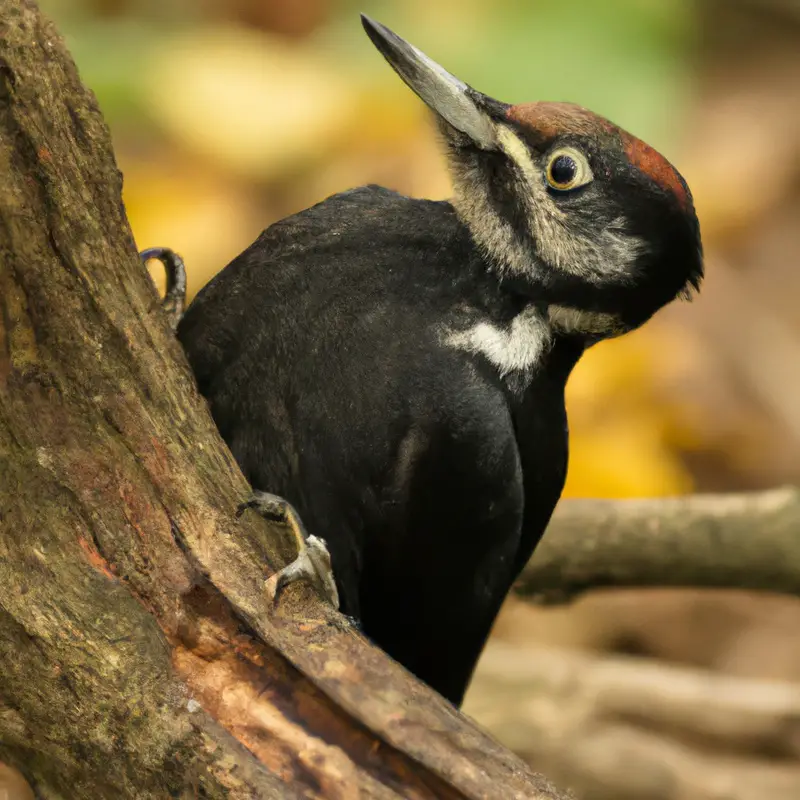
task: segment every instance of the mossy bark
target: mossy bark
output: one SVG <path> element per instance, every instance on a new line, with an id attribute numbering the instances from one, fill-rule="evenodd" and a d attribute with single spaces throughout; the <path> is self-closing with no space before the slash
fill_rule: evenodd
<path id="1" fill-rule="evenodd" d="M 278 608 L 273 608 L 264 580 L 294 556 L 291 536 L 251 515 L 237 521 L 233 511 L 249 489 L 214 427 L 137 254 L 121 200 L 122 180 L 96 100 L 83 86 L 59 35 L 30 0 L 0 0 L 0 625 L 0 759 L 20 768 L 40 798 L 288 797 L 391 797 L 558 798 L 558 794 L 516 758 L 361 637 L 304 585 L 292 586 Z"/>

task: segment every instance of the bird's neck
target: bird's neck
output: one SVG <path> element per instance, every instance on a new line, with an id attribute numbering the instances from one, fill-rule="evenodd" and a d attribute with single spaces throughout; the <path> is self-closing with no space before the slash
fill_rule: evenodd
<path id="1" fill-rule="evenodd" d="M 489 220 L 478 221 L 478 209 L 464 206 L 463 200 L 455 197 L 451 202 L 465 235 L 469 237 L 476 258 L 493 278 L 501 292 L 518 297 L 525 308 L 536 307 L 546 318 L 554 335 L 583 340 L 584 347 L 603 339 L 619 335 L 624 329 L 616 315 L 591 308 L 591 294 L 563 284 L 553 268 L 541 263 L 530 250 L 512 247 L 513 232 L 499 227 L 497 214 L 490 215 Z M 521 258 L 526 260 L 525 268 L 521 269 Z"/>

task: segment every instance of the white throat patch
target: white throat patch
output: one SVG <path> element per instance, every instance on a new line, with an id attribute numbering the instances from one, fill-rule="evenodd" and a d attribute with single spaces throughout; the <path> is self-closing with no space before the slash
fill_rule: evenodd
<path id="1" fill-rule="evenodd" d="M 498 370 L 501 377 L 520 372 L 525 372 L 534 368 L 551 344 L 551 329 L 547 320 L 537 308 L 526 308 L 515 317 L 506 329 L 486 321 L 482 321 L 462 331 L 449 331 L 444 340 L 449 346 L 486 357 Z"/>

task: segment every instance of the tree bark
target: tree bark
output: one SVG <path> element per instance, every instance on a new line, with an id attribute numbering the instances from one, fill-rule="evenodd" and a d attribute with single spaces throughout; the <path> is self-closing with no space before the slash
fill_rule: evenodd
<path id="1" fill-rule="evenodd" d="M 237 521 L 233 511 L 250 491 L 209 417 L 137 253 L 121 200 L 121 182 L 106 126 L 53 25 L 43 18 L 32 0 L 0 0 L 0 645 L 0 758 L 21 770 L 40 798 L 276 797 L 560 798 L 547 782 L 365 640 L 303 584 L 291 587 L 275 609 L 264 580 L 296 555 L 288 533 L 249 514 Z"/>

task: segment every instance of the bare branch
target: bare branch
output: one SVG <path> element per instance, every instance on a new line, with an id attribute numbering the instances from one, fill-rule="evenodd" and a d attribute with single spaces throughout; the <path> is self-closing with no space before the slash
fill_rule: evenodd
<path id="1" fill-rule="evenodd" d="M 651 500 L 565 500 L 558 506 L 546 534 L 518 581 L 516 593 L 537 602 L 549 603 L 566 602 L 586 590 L 607 587 L 667 587 L 734 588 L 800 595 L 800 492 L 793 488 L 781 488 L 759 493 L 728 495 L 703 495 Z"/>

